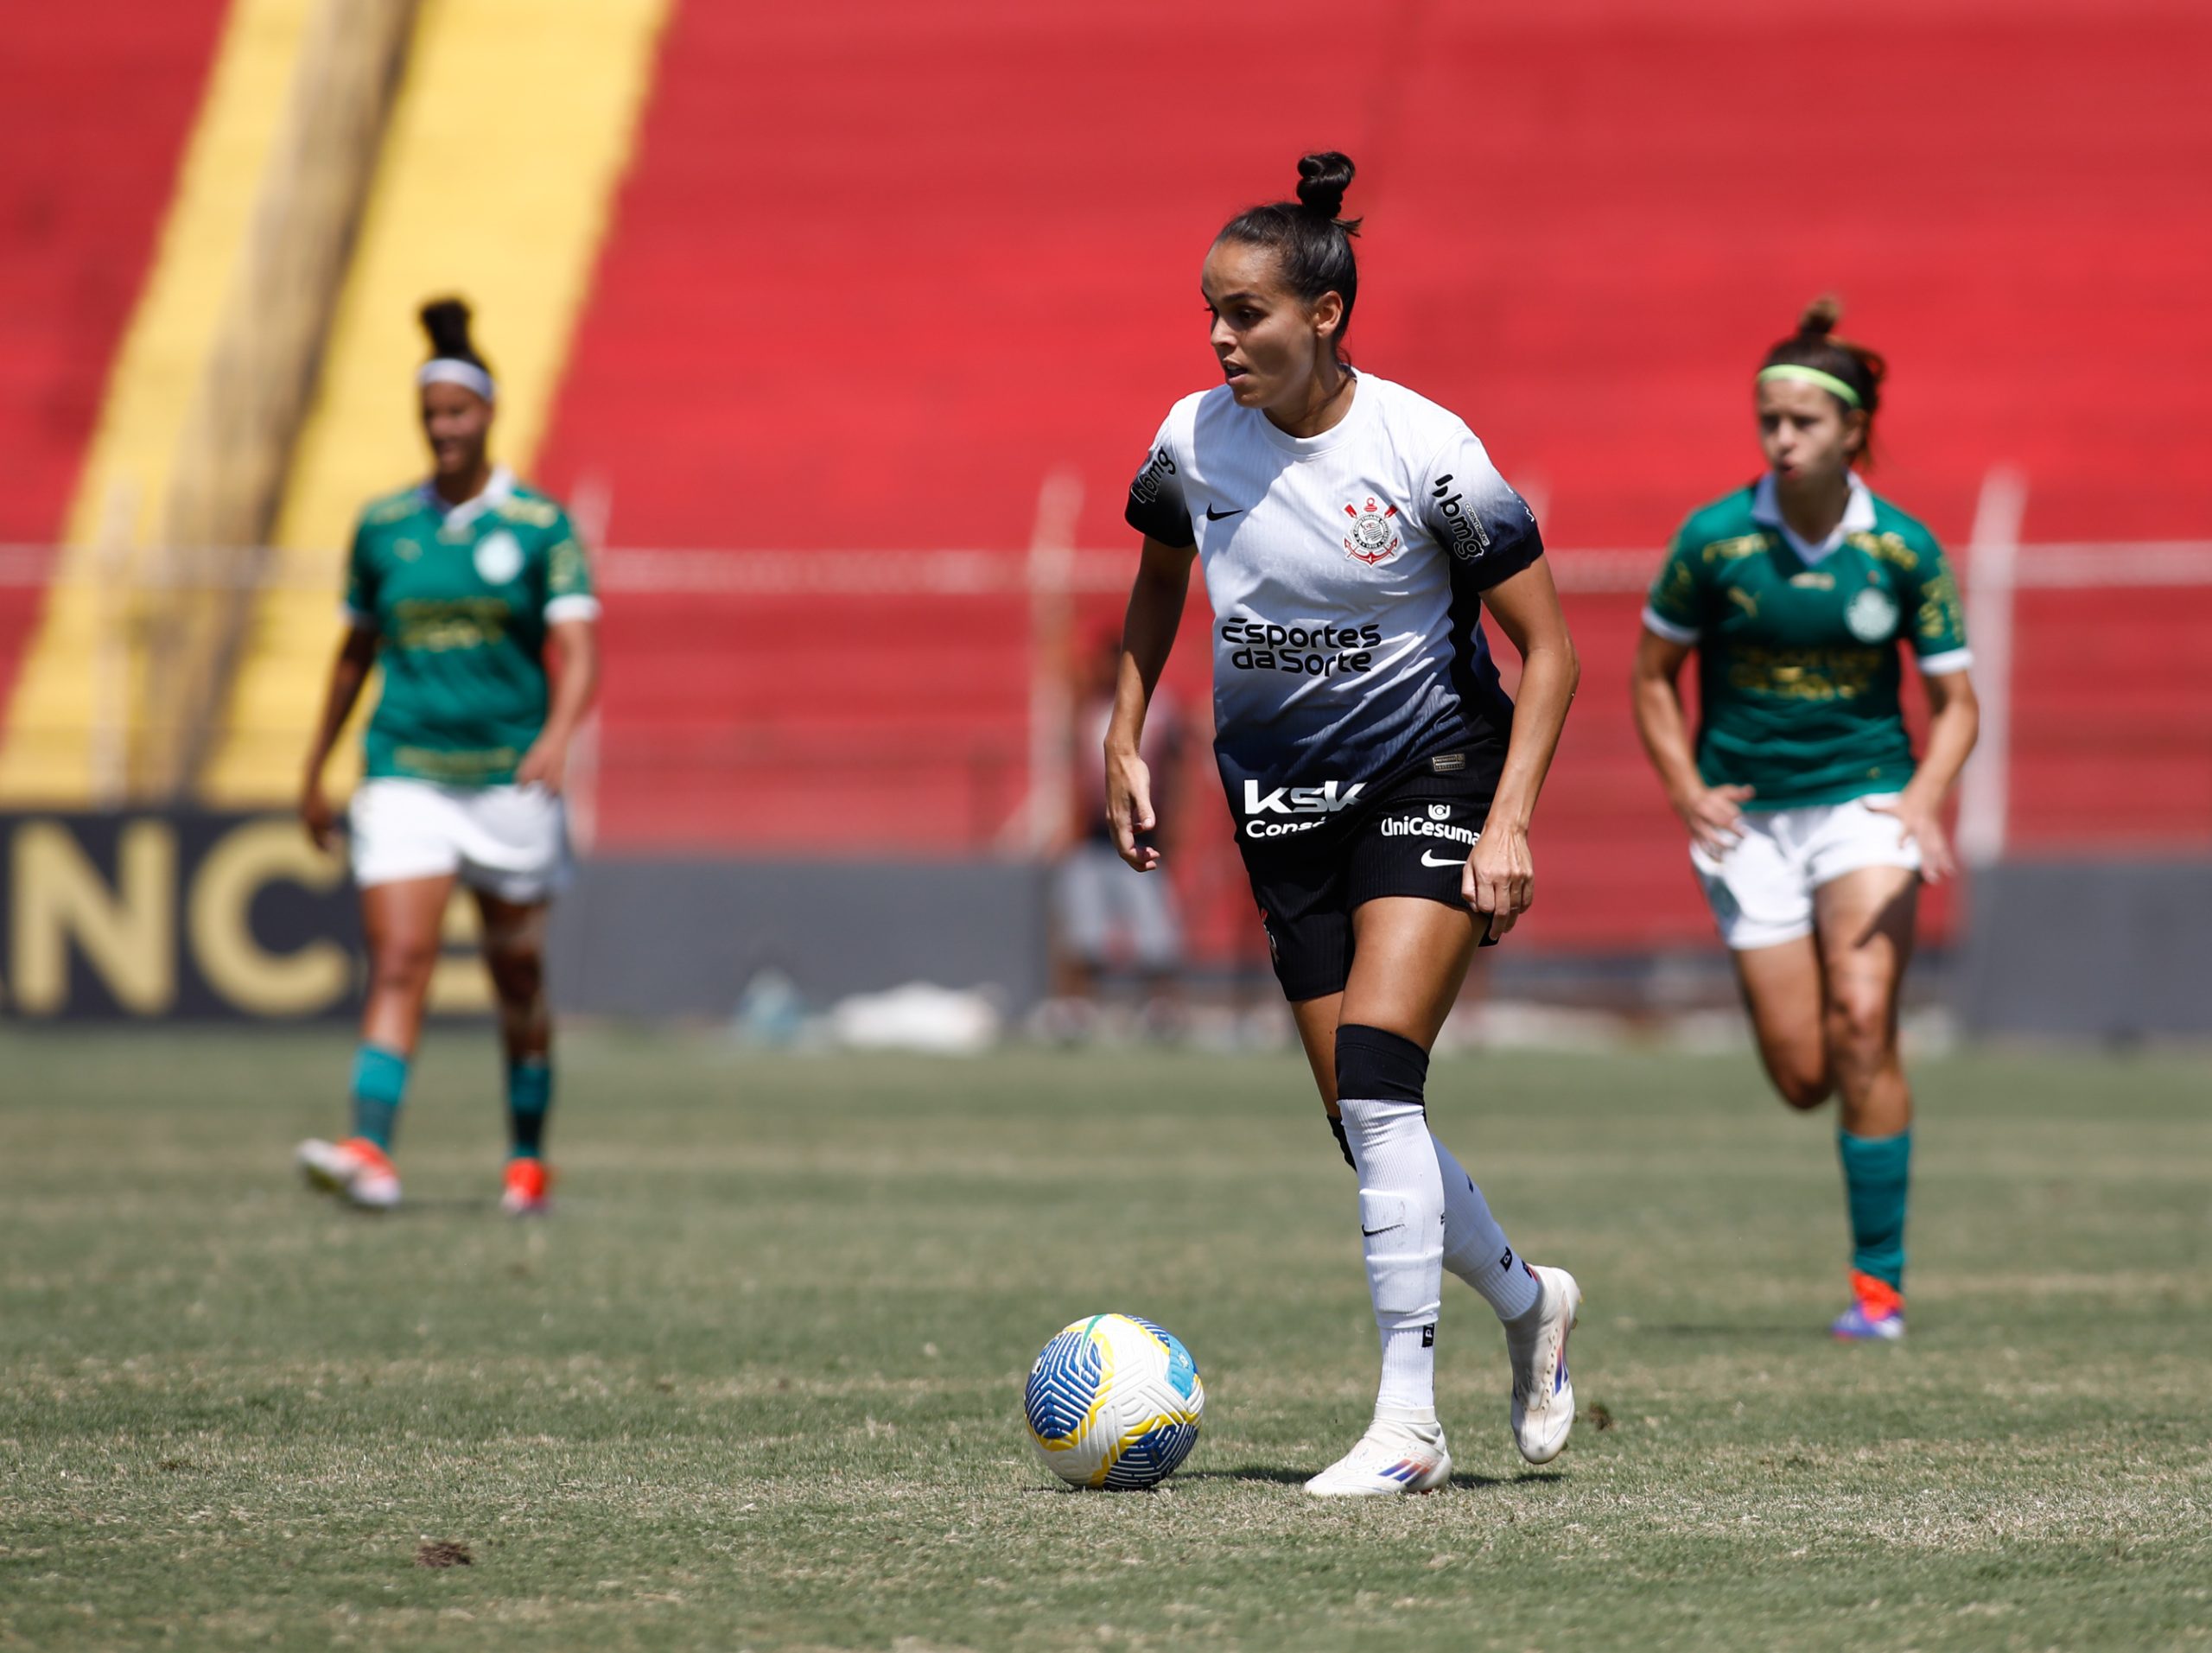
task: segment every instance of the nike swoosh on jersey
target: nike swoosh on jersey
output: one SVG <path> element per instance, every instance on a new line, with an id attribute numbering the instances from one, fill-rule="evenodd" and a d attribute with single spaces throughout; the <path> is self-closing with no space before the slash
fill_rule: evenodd
<path id="1" fill-rule="evenodd" d="M 1465 865 L 1465 857 L 1446 857 L 1441 860 L 1433 858 L 1433 852 L 1424 849 L 1421 862 L 1425 866 L 1433 868 L 1459 867 Z"/>
<path id="2" fill-rule="evenodd" d="M 1218 521 L 1243 512 L 1247 508 L 1238 508 L 1233 511 L 1217 512 L 1210 505 L 1206 507 L 1205 515 L 1208 521 Z"/>

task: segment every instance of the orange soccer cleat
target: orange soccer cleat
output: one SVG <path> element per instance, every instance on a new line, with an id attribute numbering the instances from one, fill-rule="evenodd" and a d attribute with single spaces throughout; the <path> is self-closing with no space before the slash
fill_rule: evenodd
<path id="1" fill-rule="evenodd" d="M 384 1211 L 397 1206 L 402 1192 L 395 1164 L 383 1148 L 363 1137 L 354 1137 L 335 1144 L 314 1138 L 300 1144 L 295 1158 L 311 1186 L 333 1194 L 361 1209 Z"/>
<path id="2" fill-rule="evenodd" d="M 503 1211 L 516 1217 L 543 1214 L 550 1207 L 550 1191 L 552 1180 L 552 1173 L 542 1160 L 517 1157 L 507 1161 L 500 1204 Z"/>
<path id="3" fill-rule="evenodd" d="M 1833 1335 L 1846 1340 L 1901 1340 L 1904 1332 L 1904 1300 L 1898 1289 L 1883 1280 L 1854 1269 L 1850 1275 L 1853 1305 L 1831 1326 Z"/>

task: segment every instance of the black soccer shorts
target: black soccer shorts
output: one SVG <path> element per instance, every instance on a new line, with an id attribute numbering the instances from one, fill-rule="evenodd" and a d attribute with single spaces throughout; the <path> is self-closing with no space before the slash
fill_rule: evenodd
<path id="1" fill-rule="evenodd" d="M 1386 785 L 1355 820 L 1326 831 L 1325 841 L 1308 844 L 1296 840 L 1240 844 L 1280 984 L 1288 1001 L 1297 1002 L 1344 990 L 1353 956 L 1352 913 L 1363 902 L 1383 896 L 1414 896 L 1466 910 L 1460 889 L 1463 870 L 1488 813 L 1498 779 L 1494 768 L 1437 774 L 1426 766 Z M 1485 927 L 1482 945 L 1493 944 Z"/>

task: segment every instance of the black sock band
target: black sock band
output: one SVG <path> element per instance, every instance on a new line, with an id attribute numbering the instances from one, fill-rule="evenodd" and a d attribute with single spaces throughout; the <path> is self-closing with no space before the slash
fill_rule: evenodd
<path id="1" fill-rule="evenodd" d="M 1346 1128 L 1340 1117 L 1328 1116 L 1328 1122 L 1347 1165 L 1357 1170 L 1357 1164 L 1350 1148 Z"/>
<path id="2" fill-rule="evenodd" d="M 1425 1104 L 1425 1087 L 1429 1056 L 1418 1044 L 1398 1034 L 1374 1027 L 1354 1024 L 1339 1026 L 1336 1036 L 1335 1065 L 1338 1097 L 1401 1101 Z"/>

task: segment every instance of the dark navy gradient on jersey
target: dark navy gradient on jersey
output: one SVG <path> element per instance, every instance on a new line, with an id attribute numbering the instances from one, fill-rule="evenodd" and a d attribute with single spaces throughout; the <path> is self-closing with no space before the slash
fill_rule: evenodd
<path id="1" fill-rule="evenodd" d="M 1314 438 L 1290 438 L 1220 386 L 1176 404 L 1132 485 L 1126 519 L 1160 542 L 1198 549 L 1212 605 L 1217 760 L 1245 849 L 1313 840 L 1360 813 L 1381 785 L 1425 762 L 1492 770 L 1501 764 L 1512 715 L 1480 625 L 1480 593 L 1530 565 L 1543 550 L 1533 515 L 1491 465 L 1479 442 L 1453 414 L 1387 380 L 1360 375 L 1352 407 L 1337 428 Z"/>
<path id="2" fill-rule="evenodd" d="M 1185 502 L 1177 466 L 1170 451 L 1163 445 L 1156 448 L 1132 482 L 1124 518 L 1141 534 L 1174 548 L 1189 548 L 1196 543 L 1190 512 Z"/>

